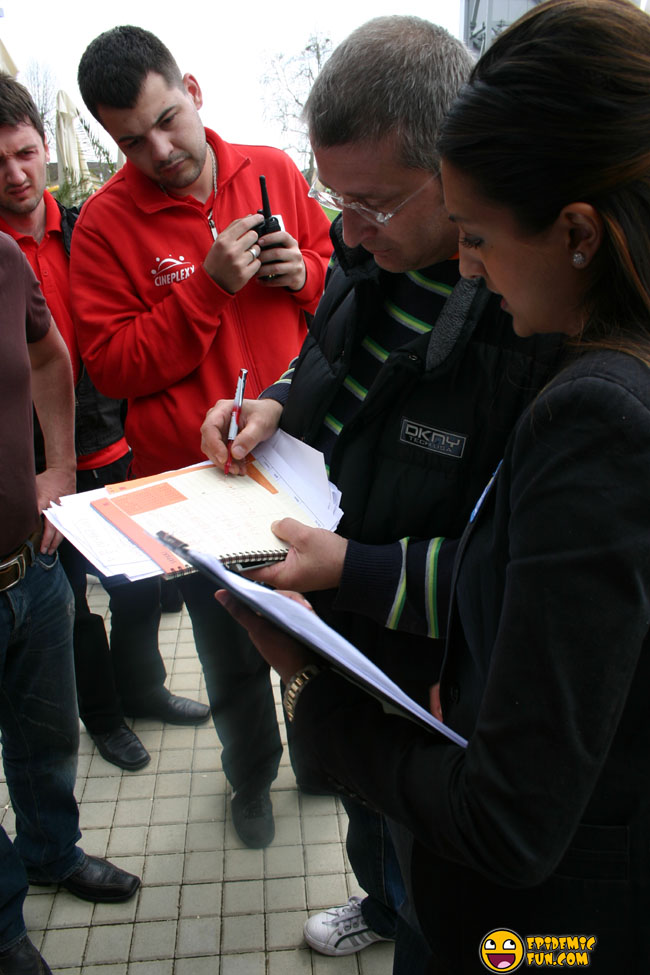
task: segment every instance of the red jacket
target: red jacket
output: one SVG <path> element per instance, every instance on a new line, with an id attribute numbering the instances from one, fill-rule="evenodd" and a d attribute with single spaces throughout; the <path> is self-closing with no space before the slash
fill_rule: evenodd
<path id="1" fill-rule="evenodd" d="M 207 409 L 218 399 L 233 396 L 240 367 L 249 369 L 246 397 L 254 397 L 281 374 L 299 350 L 305 334 L 304 312 L 313 312 L 321 295 L 330 251 L 329 222 L 318 205 L 308 197 L 305 180 L 286 154 L 273 148 L 229 145 L 208 129 L 205 133 L 218 159 L 218 191 L 213 214 L 218 231 L 260 207 L 259 174 L 266 175 L 273 212 L 281 214 L 286 230 L 299 242 L 308 275 L 302 290 L 266 289 L 253 279 L 235 296 L 221 289 L 203 269 L 202 263 L 213 241 L 204 209 L 169 196 L 129 162 L 84 205 L 73 236 L 70 271 L 73 312 L 81 355 L 96 386 L 108 396 L 128 399 L 127 438 L 134 454 L 134 475 L 139 476 L 187 465 L 204 458 L 200 449 L 200 427 Z"/>

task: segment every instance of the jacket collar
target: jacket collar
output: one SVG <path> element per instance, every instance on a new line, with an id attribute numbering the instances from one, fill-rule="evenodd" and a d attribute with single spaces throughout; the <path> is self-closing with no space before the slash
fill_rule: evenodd
<path id="1" fill-rule="evenodd" d="M 127 188 L 136 205 L 145 212 L 151 213 L 181 204 L 182 200 L 168 195 L 150 178 L 144 174 L 128 160 L 122 170 Z M 214 131 L 205 128 L 206 139 L 215 151 L 218 169 L 218 196 L 222 193 L 224 188 L 231 182 L 240 171 L 250 165 L 251 159 L 240 150 L 247 148 L 230 144 L 221 139 Z"/>

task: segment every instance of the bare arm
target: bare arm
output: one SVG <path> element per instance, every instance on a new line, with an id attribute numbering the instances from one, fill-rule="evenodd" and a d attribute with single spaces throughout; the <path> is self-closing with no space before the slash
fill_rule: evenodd
<path id="1" fill-rule="evenodd" d="M 50 328 L 42 339 L 28 345 L 32 374 L 32 397 L 44 437 L 47 468 L 36 478 L 38 506 L 41 511 L 64 495 L 74 493 L 76 488 L 76 462 L 74 442 L 74 396 L 71 364 L 67 349 L 53 321 Z M 53 553 L 61 540 L 60 534 L 46 521 L 41 548 L 42 552 Z"/>

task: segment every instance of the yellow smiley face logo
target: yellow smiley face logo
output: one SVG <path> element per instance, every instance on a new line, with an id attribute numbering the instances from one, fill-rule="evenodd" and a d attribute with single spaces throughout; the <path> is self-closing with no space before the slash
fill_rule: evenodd
<path id="1" fill-rule="evenodd" d="M 519 935 L 508 929 L 495 929 L 485 936 L 480 946 L 479 955 L 484 967 L 490 971 L 502 973 L 514 972 L 522 964 L 524 956 L 524 945 Z"/>

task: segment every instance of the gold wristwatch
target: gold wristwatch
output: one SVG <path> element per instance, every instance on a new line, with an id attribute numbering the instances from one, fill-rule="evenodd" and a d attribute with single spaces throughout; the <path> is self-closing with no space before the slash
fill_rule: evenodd
<path id="1" fill-rule="evenodd" d="M 283 704 L 287 719 L 292 722 L 294 718 L 296 704 L 300 694 L 310 679 L 323 671 L 323 667 L 314 663 L 306 666 L 293 675 L 285 687 L 283 698 Z"/>

